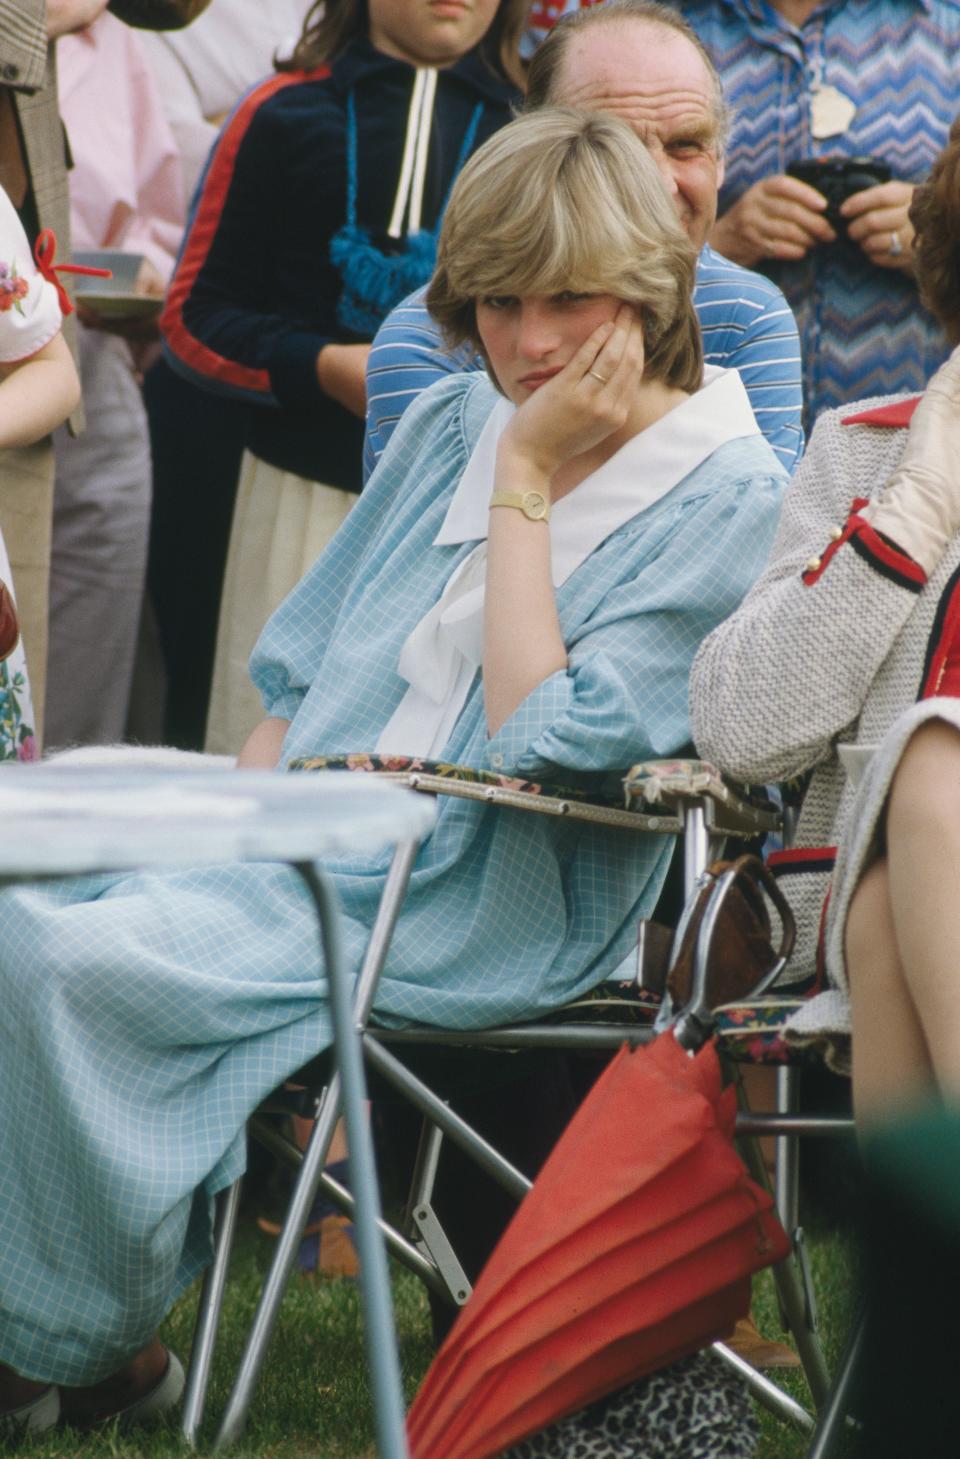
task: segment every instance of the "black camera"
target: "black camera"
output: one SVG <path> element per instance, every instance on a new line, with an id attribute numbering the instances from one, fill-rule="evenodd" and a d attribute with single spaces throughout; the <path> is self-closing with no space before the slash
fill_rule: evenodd
<path id="1" fill-rule="evenodd" d="M 828 200 L 824 216 L 839 238 L 845 238 L 847 221 L 839 212 L 840 205 L 851 195 L 891 180 L 892 174 L 890 166 L 879 158 L 865 157 L 833 157 L 805 160 L 792 163 L 785 169 L 787 174 L 813 187 Z"/>

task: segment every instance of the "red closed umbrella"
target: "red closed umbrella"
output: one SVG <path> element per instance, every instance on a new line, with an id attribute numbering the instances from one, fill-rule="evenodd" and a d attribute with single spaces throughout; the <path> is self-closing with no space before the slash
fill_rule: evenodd
<path id="1" fill-rule="evenodd" d="M 790 1244 L 772 1212 L 772 1198 L 750 1179 L 732 1144 L 735 1112 L 734 1090 L 722 1090 L 719 1063 L 712 1043 L 691 1057 L 667 1031 L 646 1048 L 620 1052 L 602 1075 L 561 1138 L 480 1276 L 476 1287 L 428 1372 L 407 1417 L 412 1459 L 485 1459 L 569 1413 L 728 1334 L 749 1306 L 750 1277 L 755 1271 L 787 1255 Z"/>

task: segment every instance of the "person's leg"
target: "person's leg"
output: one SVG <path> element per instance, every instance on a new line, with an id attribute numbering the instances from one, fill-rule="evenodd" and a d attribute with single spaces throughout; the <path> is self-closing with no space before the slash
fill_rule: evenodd
<path id="1" fill-rule="evenodd" d="M 224 570 L 244 439 L 245 404 L 206 391 L 179 377 L 162 358 L 149 369 L 144 382 L 144 399 L 149 419 L 153 465 L 153 495 L 148 572 L 149 588 L 168 681 L 164 743 L 199 750 L 203 745 Z"/>
<path id="2" fill-rule="evenodd" d="M 49 748 L 118 743 L 124 737 L 145 579 L 151 471 L 146 417 L 128 346 L 121 340 L 99 332 L 81 331 L 80 363 L 87 413 L 86 431 L 73 439 L 62 426 L 55 434 L 56 470 L 50 574 L 50 612 L 46 743 Z"/>
<path id="3" fill-rule="evenodd" d="M 960 732 L 944 721 L 927 721 L 907 745 L 894 779 L 887 812 L 890 904 L 903 976 L 922 1030 L 936 1082 L 942 1095 L 952 1100 L 960 1098 L 960 838 Z"/>
<path id="4" fill-rule="evenodd" d="M 885 858 L 874 863 L 862 879 L 852 899 L 845 928 L 846 960 L 850 989 L 853 1035 L 853 1104 L 858 1121 L 867 1121 L 893 1111 L 896 1106 L 913 1104 L 930 1095 L 932 1084 L 928 1051 L 900 961 L 890 898 L 890 881 Z"/>

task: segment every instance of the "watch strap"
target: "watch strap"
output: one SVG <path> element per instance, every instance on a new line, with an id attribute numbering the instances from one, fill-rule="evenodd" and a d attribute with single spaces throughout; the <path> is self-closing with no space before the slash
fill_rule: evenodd
<path id="1" fill-rule="evenodd" d="M 550 502 L 544 493 L 537 491 L 520 492 L 500 490 L 493 493 L 490 499 L 490 507 L 509 507 L 521 510 L 528 519 L 534 521 L 548 521 L 550 513 Z"/>

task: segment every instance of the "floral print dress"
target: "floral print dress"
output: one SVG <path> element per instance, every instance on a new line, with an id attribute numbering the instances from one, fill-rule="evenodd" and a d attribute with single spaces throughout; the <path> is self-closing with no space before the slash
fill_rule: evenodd
<path id="1" fill-rule="evenodd" d="M 5 193 L 0 188 L 0 366 L 16 365 L 29 359 L 54 338 L 61 326 L 61 313 L 56 290 L 37 269 L 24 231 L 16 212 Z M 32 760 L 36 754 L 33 709 L 22 641 L 0 665 L 0 760 Z M 15 592 L 5 545 L 0 534 L 0 579 Z M 2 460 L 0 456 L 0 495 L 3 489 Z"/>

